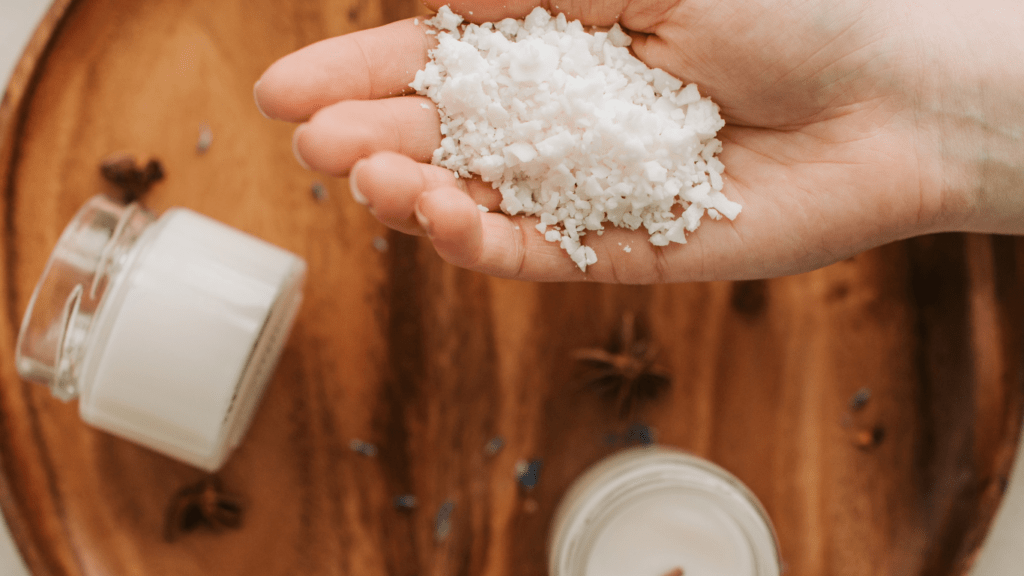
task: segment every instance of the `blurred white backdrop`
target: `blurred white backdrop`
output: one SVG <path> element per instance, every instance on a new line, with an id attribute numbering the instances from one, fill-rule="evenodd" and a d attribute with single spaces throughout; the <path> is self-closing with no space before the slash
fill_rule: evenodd
<path id="1" fill-rule="evenodd" d="M 32 32 L 50 3 L 49 0 L 0 0 L 0 85 L 5 87 L 22 51 Z M 6 523 L 0 519 L 0 574 L 7 576 L 27 576 L 28 572 L 9 534 Z"/>
<path id="2" fill-rule="evenodd" d="M 25 45 L 34 29 L 49 5 L 50 0 L 0 0 L 0 85 L 5 87 Z M 7 524 L 0 518 L 0 574 L 7 576 L 28 576 L 28 572 L 9 534 Z"/>

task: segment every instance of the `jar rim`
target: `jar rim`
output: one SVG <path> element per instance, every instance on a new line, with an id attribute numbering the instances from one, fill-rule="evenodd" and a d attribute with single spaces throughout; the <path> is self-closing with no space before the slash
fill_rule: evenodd
<path id="1" fill-rule="evenodd" d="M 32 293 L 20 326 L 15 349 L 16 368 L 22 378 L 48 386 L 54 396 L 66 401 L 78 396 L 78 369 L 84 342 L 91 330 L 94 317 L 103 300 L 112 278 L 118 271 L 119 259 L 135 242 L 144 229 L 155 220 L 155 216 L 136 203 L 125 205 L 103 195 L 95 195 L 87 201 L 64 228 L 49 256 L 43 272 Z"/>
<path id="2" fill-rule="evenodd" d="M 549 573 L 553 576 L 574 576 L 585 573 L 587 560 L 599 535 L 622 510 L 658 493 L 697 495 L 710 501 L 742 529 L 759 576 L 776 576 L 781 573 L 781 561 L 777 536 L 767 512 L 752 491 L 730 472 L 711 462 L 675 448 L 655 445 L 626 449 L 604 459 L 584 472 L 565 495 L 554 519 L 549 545 Z"/>

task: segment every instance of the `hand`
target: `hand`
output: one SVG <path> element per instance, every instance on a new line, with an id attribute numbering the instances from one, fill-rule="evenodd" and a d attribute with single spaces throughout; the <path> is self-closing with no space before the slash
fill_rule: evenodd
<path id="1" fill-rule="evenodd" d="M 644 283 L 770 277 L 810 270 L 890 241 L 931 232 L 955 229 L 1024 232 L 1024 202 L 1012 190 L 1013 175 L 1024 173 L 1024 157 L 984 136 L 985 129 L 966 121 L 972 114 L 943 100 L 943 79 L 971 88 L 979 79 L 956 74 L 956 41 L 966 28 L 961 18 L 934 16 L 935 6 L 905 6 L 871 0 L 837 3 L 828 0 L 748 2 L 741 0 L 636 1 L 616 3 L 571 2 L 564 6 L 567 17 L 596 25 L 620 24 L 635 36 L 632 48 L 639 59 L 692 83 L 719 104 L 727 125 L 718 135 L 725 147 L 719 157 L 726 167 L 724 194 L 744 206 L 736 221 L 705 221 L 685 245 L 652 246 L 644 229 L 633 232 L 608 226 L 604 235 L 588 234 L 584 242 L 595 250 L 599 260 L 583 274 L 556 244 L 546 242 L 533 226 L 537 219 L 479 212 L 478 203 L 494 209 L 500 199 L 487 183 L 459 180 L 446 170 L 425 163 L 440 143 L 439 119 L 431 101 L 411 94 L 408 84 L 426 63 L 431 42 L 423 24 L 408 20 L 319 42 L 278 60 L 255 86 L 257 105 L 270 118 L 303 123 L 294 134 L 295 155 L 309 168 L 341 176 L 348 174 L 353 192 L 385 225 L 410 234 L 426 233 L 440 255 L 454 264 L 498 276 L 530 280 Z M 526 15 L 538 2 L 491 3 L 463 0 L 451 8 L 475 22 Z M 985 195 L 984 171 L 975 159 L 995 151 L 1011 182 Z M 996 29 L 995 38 L 1016 37 L 1012 23 Z M 1018 218 L 994 218 L 989 213 L 1008 210 Z M 950 146 L 951 135 L 961 139 L 963 147 Z M 989 97 L 989 109 L 1003 100 Z"/>

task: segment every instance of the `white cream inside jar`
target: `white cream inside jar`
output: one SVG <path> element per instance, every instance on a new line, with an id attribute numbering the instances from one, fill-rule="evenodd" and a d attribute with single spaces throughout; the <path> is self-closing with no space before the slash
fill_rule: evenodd
<path id="1" fill-rule="evenodd" d="M 552 529 L 549 556 L 549 575 L 554 576 L 609 576 L 627 574 L 646 576 L 684 575 L 689 576 L 778 576 L 781 572 L 778 547 L 774 531 L 766 512 L 751 492 L 731 474 L 710 462 L 673 449 L 654 446 L 626 450 L 598 463 L 579 478 L 563 499 L 556 514 Z"/>

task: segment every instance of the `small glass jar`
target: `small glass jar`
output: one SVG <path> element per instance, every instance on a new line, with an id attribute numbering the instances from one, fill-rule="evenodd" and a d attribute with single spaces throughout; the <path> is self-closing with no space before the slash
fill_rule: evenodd
<path id="1" fill-rule="evenodd" d="M 638 576 L 778 576 L 782 571 L 775 533 L 767 514 L 756 498 L 737 478 L 712 463 L 677 450 L 658 446 L 648 446 L 624 450 L 596 464 L 577 480 L 563 499 L 555 515 L 549 549 L 549 576 L 616 576 L 626 574 Z"/>
<path id="2" fill-rule="evenodd" d="M 60 400 L 78 399 L 81 418 L 96 427 L 209 471 L 219 468 L 246 431 L 300 306 L 306 264 L 298 256 L 189 210 L 173 207 L 158 219 L 135 203 L 125 205 L 98 195 L 84 205 L 62 233 L 31 298 L 20 329 L 16 351 L 16 367 L 23 378 L 45 384 Z"/>

